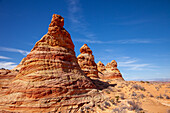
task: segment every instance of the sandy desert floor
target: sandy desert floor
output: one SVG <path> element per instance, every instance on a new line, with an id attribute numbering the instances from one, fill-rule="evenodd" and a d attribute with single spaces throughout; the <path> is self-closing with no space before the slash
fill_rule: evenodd
<path id="1" fill-rule="evenodd" d="M 104 82 L 108 82 L 109 84 L 109 86 L 107 88 L 101 89 L 101 93 L 102 92 L 112 98 L 106 103 L 102 106 L 98 106 L 98 111 L 102 113 L 136 113 L 134 112 L 141 113 L 170 113 L 170 83 L 166 82 L 147 82 L 141 81 L 120 81 L 102 80 Z"/>

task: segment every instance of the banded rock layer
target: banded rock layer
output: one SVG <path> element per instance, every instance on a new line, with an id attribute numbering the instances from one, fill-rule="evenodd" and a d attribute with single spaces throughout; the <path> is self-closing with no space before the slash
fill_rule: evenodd
<path id="1" fill-rule="evenodd" d="M 120 72 L 117 67 L 117 62 L 114 60 L 112 60 L 110 64 L 109 62 L 106 66 L 100 61 L 97 63 L 97 68 L 99 72 L 99 77 L 103 79 L 115 79 L 124 80 L 121 73 Z"/>
<path id="2" fill-rule="evenodd" d="M 18 73 L 18 71 L 11 70 L 5 69 L 0 69 L 0 89 L 2 90 L 3 89 L 7 89 L 8 87 L 7 88 L 8 84 L 12 81 L 11 80 L 15 78 Z M 1 92 L 0 91 L 0 93 L 1 93 Z"/>
<path id="3" fill-rule="evenodd" d="M 94 60 L 94 56 L 92 54 L 92 50 L 86 45 L 88 44 L 84 44 L 80 49 L 81 54 L 79 56 L 78 54 L 77 60 L 78 58 L 78 62 L 81 68 L 88 77 L 93 78 L 98 78 L 98 73 L 97 66 Z"/>
<path id="4" fill-rule="evenodd" d="M 7 111 L 18 112 L 29 112 L 27 113 L 34 112 L 61 112 L 67 113 L 80 111 L 85 105 L 94 106 L 94 104 L 102 101 L 102 96 L 98 92 L 95 85 L 93 83 L 83 72 L 78 64 L 77 59 L 75 55 L 73 42 L 72 42 L 70 34 L 63 28 L 64 24 L 64 18 L 59 15 L 54 14 L 51 22 L 48 29 L 48 33 L 43 36 L 35 45 L 29 54 L 25 57 L 20 70 L 16 77 L 11 83 L 8 90 L 3 93 L 0 97 L 0 110 L 7 112 Z"/>

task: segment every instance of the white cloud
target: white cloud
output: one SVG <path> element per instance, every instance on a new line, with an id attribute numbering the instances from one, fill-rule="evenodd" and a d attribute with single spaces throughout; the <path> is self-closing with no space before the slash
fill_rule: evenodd
<path id="1" fill-rule="evenodd" d="M 30 52 L 24 50 L 12 48 L 2 47 L 0 47 L 0 51 L 15 52 L 17 52 L 23 54 L 21 55 L 26 55 Z"/>
<path id="2" fill-rule="evenodd" d="M 0 59 L 11 59 L 11 58 L 3 56 L 0 56 Z"/>
<path id="3" fill-rule="evenodd" d="M 89 43 L 102 44 L 107 42 L 95 40 L 91 40 L 79 39 L 75 39 L 76 43 L 77 42 Z"/>
<path id="4" fill-rule="evenodd" d="M 70 20 L 72 24 L 72 30 L 73 30 L 83 35 L 88 38 L 92 39 L 95 38 L 95 34 L 91 32 L 86 28 L 88 28 L 88 24 L 85 20 L 84 16 L 82 12 L 82 8 L 80 2 L 80 0 L 69 0 L 67 1 L 68 5 L 68 15 Z"/>
<path id="5" fill-rule="evenodd" d="M 152 41 L 144 39 L 133 39 L 121 40 L 107 41 L 93 40 L 79 39 L 75 39 L 76 42 L 90 43 L 99 44 L 141 44 L 139 43 L 143 44 L 152 43 Z"/>
<path id="6" fill-rule="evenodd" d="M 0 62 L 0 68 L 11 69 L 12 69 L 17 66 L 14 62 Z"/>
<path id="7" fill-rule="evenodd" d="M 127 40 L 118 40 L 115 42 L 122 44 L 129 44 L 142 43 L 151 43 L 151 41 L 147 39 L 148 40 L 144 39 L 129 39 Z"/>
<path id="8" fill-rule="evenodd" d="M 127 59 L 127 61 L 118 62 L 118 66 L 121 67 L 123 67 L 127 70 L 155 70 L 153 69 L 157 67 L 158 66 L 154 66 L 148 63 L 139 63 L 138 60 L 131 60 Z"/>

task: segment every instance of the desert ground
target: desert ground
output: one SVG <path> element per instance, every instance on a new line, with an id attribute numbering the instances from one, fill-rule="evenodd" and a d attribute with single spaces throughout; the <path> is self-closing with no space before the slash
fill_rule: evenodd
<path id="1" fill-rule="evenodd" d="M 109 83 L 111 85 L 110 86 L 102 90 L 105 94 L 115 98 L 114 100 L 110 100 L 110 103 L 104 106 L 100 107 L 99 108 L 101 113 L 106 113 L 110 112 L 114 113 L 127 113 L 125 112 L 131 113 L 135 112 L 146 113 L 169 113 L 170 111 L 170 83 L 168 82 L 159 82 L 139 81 L 126 81 L 104 80 L 104 81 Z"/>

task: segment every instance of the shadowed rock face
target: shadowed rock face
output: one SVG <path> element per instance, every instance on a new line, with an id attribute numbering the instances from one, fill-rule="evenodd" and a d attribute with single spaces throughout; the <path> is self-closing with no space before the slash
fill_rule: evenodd
<path id="1" fill-rule="evenodd" d="M 80 49 L 81 54 L 77 57 L 78 61 L 79 64 L 81 68 L 88 77 L 93 78 L 98 78 L 98 73 L 97 66 L 94 60 L 94 56 L 92 54 L 92 50 L 86 45 L 88 44 L 84 44 Z"/>
<path id="2" fill-rule="evenodd" d="M 82 71 L 78 64 L 77 59 L 75 55 L 74 49 L 74 45 L 72 41 L 69 33 L 63 28 L 64 22 L 64 18 L 59 15 L 54 14 L 51 22 L 48 29 L 48 33 L 43 36 L 35 45 L 29 54 L 25 57 L 23 61 L 19 67 L 21 68 L 15 79 L 11 83 L 8 90 L 2 91 L 3 93 L 0 97 L 0 110 L 19 112 L 65 112 L 63 113 L 71 112 L 75 112 L 77 111 L 86 104 L 91 103 L 90 105 L 93 106 L 92 102 L 97 102 L 101 101 L 101 97 L 96 89 L 96 87 L 90 79 L 86 77 L 86 76 Z"/>
<path id="3" fill-rule="evenodd" d="M 118 79 L 122 80 L 120 79 L 124 80 L 120 72 L 117 67 L 117 62 L 114 60 L 112 60 L 110 64 L 109 62 L 105 67 L 104 65 L 100 60 L 97 64 L 97 68 L 99 72 L 99 77 L 103 79 Z"/>

